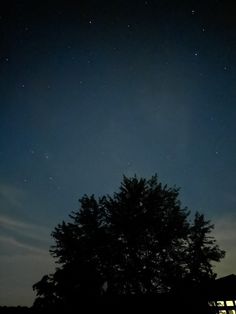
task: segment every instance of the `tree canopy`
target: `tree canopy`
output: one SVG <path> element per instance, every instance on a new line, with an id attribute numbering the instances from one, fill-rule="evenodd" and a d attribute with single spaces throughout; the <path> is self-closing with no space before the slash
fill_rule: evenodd
<path id="1" fill-rule="evenodd" d="M 106 195 L 97 199 L 93 196 L 84 195 L 80 200 L 80 208 L 70 214 L 70 221 L 59 224 L 52 233 L 55 242 L 50 251 L 59 266 L 53 274 L 46 275 L 37 283 L 33 287 L 37 295 L 34 305 L 40 307 L 44 307 L 70 303 L 81 297 L 90 296 L 90 297 L 126 295 L 149 295 L 172 292 L 184 283 L 200 283 L 217 277 L 213 270 L 212 262 L 219 262 L 224 256 L 224 251 L 220 250 L 214 238 L 210 235 L 214 226 L 209 221 L 205 220 L 204 215 L 197 212 L 192 222 L 189 217 L 190 213 L 186 207 L 182 207 L 179 197 L 179 188 L 163 185 L 156 175 L 148 179 L 133 177 L 129 178 L 124 176 L 119 189 L 113 196 Z"/>

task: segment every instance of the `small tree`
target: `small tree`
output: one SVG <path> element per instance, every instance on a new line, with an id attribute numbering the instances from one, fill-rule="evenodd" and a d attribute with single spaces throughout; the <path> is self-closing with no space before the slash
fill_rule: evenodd
<path id="1" fill-rule="evenodd" d="M 189 274 L 189 278 L 193 281 L 199 283 L 205 281 L 209 279 L 215 279 L 216 275 L 213 271 L 211 263 L 212 261 L 219 262 L 222 257 L 224 256 L 224 252 L 220 250 L 217 244 L 215 239 L 210 235 L 211 231 L 214 229 L 214 225 L 204 219 L 204 215 L 197 212 L 193 223 L 190 227 L 188 239 L 188 253 L 189 257 L 187 260 Z"/>
<path id="2" fill-rule="evenodd" d="M 71 222 L 59 224 L 52 233 L 55 243 L 51 250 L 51 254 L 56 258 L 59 265 L 54 274 L 47 276 L 33 286 L 37 294 L 35 305 L 41 307 L 58 304 L 72 304 L 79 296 L 124 295 L 134 295 L 153 294 L 173 291 L 183 282 L 201 282 L 215 277 L 211 263 L 220 261 L 224 256 L 224 251 L 220 250 L 214 239 L 208 236 L 214 226 L 204 220 L 204 216 L 197 213 L 193 224 L 188 221 L 189 212 L 186 208 L 182 208 L 179 198 L 179 189 L 175 187 L 171 188 L 161 184 L 156 175 L 148 180 L 136 177 L 130 178 L 124 177 L 118 192 L 111 196 L 104 196 L 96 200 L 94 196 L 85 196 L 80 199 L 80 209 L 70 215 Z"/>

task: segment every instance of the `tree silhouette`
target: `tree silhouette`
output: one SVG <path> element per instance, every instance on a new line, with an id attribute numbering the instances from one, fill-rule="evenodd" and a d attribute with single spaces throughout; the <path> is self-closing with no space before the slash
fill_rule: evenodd
<path id="1" fill-rule="evenodd" d="M 70 214 L 71 222 L 63 222 L 56 227 L 52 234 L 56 244 L 49 250 L 60 266 L 56 269 L 55 273 L 44 277 L 32 287 L 38 293 L 34 305 L 40 308 L 48 308 L 58 305 L 74 304 L 78 299 L 88 296 L 92 297 L 130 295 L 149 295 L 172 292 L 184 283 L 198 283 L 215 278 L 211 262 L 219 262 L 224 256 L 224 251 L 220 250 L 214 238 L 210 237 L 213 226 L 201 214 L 196 213 L 193 223 L 188 218 L 190 213 L 186 208 L 182 208 L 179 198 L 179 189 L 175 187 L 170 188 L 160 183 L 156 175 L 147 180 L 135 177 L 131 178 L 124 177 L 118 192 L 111 196 L 107 195 L 96 200 L 94 195 L 90 196 L 85 195 L 79 200 L 81 205 L 79 210 Z"/>

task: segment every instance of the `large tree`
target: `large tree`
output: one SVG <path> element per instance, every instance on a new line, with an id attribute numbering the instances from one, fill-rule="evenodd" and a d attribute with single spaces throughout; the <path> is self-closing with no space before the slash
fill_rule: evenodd
<path id="1" fill-rule="evenodd" d="M 80 209 L 70 215 L 71 222 L 63 222 L 56 227 L 52 234 L 56 244 L 51 248 L 51 253 L 56 259 L 59 266 L 53 274 L 44 277 L 37 283 L 33 287 L 37 294 L 34 306 L 45 307 L 71 303 L 79 297 L 105 295 L 109 296 L 126 295 L 147 295 L 173 291 L 183 283 L 189 282 L 197 284 L 216 277 L 211 263 L 220 261 L 224 256 L 224 251 L 220 250 L 214 238 L 210 236 L 213 226 L 210 222 L 205 220 L 203 215 L 196 213 L 194 221 L 190 221 L 189 216 L 190 212 L 181 206 L 178 188 L 163 186 L 155 175 L 148 180 L 136 177 L 130 178 L 124 177 L 118 192 L 111 196 L 104 196 L 98 199 L 93 196 L 83 196 L 80 200 Z"/>

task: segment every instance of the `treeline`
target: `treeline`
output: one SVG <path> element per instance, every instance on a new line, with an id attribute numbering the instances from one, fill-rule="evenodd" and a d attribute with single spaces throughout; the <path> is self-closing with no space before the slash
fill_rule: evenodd
<path id="1" fill-rule="evenodd" d="M 79 297 L 76 304 L 69 304 L 65 307 L 60 307 L 51 309 L 47 309 L 47 313 L 44 309 L 39 309 L 23 307 L 0 307 L 0 313 L 12 313 L 21 314 L 25 313 L 29 314 L 54 313 L 120 313 L 124 312 L 139 313 L 158 313 L 167 314 L 172 313 L 193 314 L 197 313 L 206 314 L 210 314 L 207 302 L 204 297 L 197 294 L 193 295 L 185 294 L 187 295 L 172 296 L 168 295 L 142 296 L 124 296 L 109 298 L 105 297 L 93 298 L 86 298 L 80 299 Z"/>

